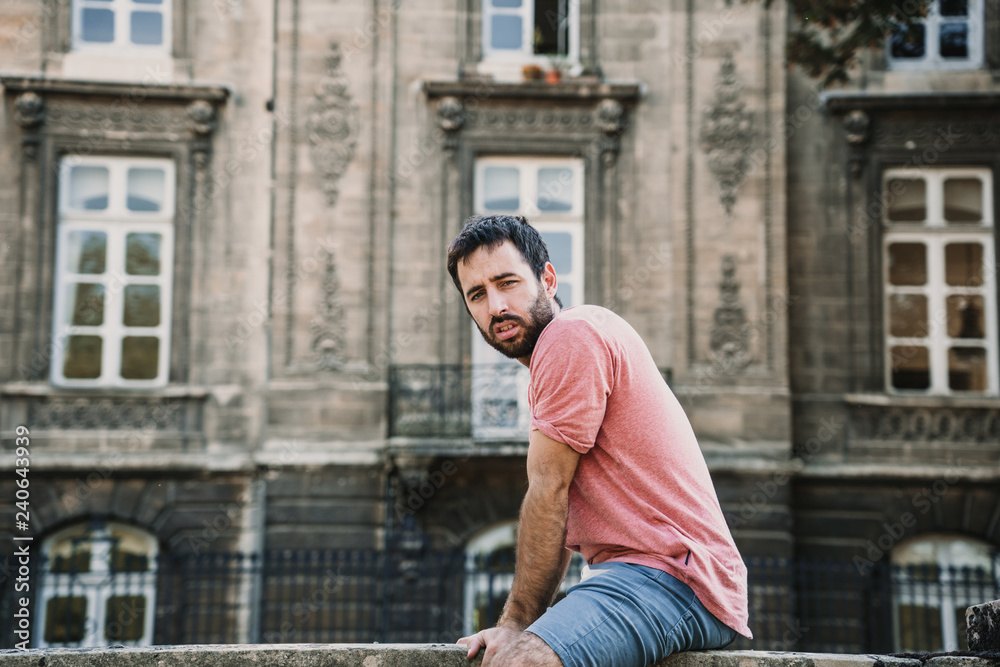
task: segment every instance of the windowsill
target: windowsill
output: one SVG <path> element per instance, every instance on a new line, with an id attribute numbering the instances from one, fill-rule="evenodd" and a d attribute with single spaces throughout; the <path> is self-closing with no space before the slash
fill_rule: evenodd
<path id="1" fill-rule="evenodd" d="M 1000 105 L 1000 91 L 965 89 L 955 91 L 943 88 L 939 90 L 929 90 L 928 79 L 913 72 L 886 72 L 883 84 L 877 87 L 873 85 L 867 90 L 831 91 L 821 93 L 820 98 L 827 108 L 834 113 L 844 113 L 857 109 L 873 111 L 911 110 L 942 110 L 993 109 Z M 909 83 L 906 90 L 902 88 L 902 80 L 898 88 L 892 80 L 905 74 Z M 983 70 L 973 74 L 985 81 L 989 81 L 989 73 Z M 953 81 L 960 78 L 957 72 L 942 73 Z"/>
<path id="2" fill-rule="evenodd" d="M 121 49 L 115 50 L 95 48 L 66 52 L 61 59 L 60 77 L 70 79 L 112 81 L 165 84 L 173 83 L 175 78 L 175 65 L 173 57 L 168 53 L 159 53 L 141 49 Z"/>
<path id="3" fill-rule="evenodd" d="M 557 83 L 547 83 L 543 81 L 531 81 L 503 82 L 485 78 L 458 80 L 425 80 L 422 85 L 424 91 L 430 99 L 448 96 L 465 97 L 476 97 L 482 99 L 561 99 L 594 100 L 601 99 L 638 100 L 645 92 L 643 84 L 619 82 L 615 83 L 597 81 L 591 77 L 581 77 L 577 79 L 569 78 Z"/>
<path id="4" fill-rule="evenodd" d="M 935 396 L 888 394 L 847 394 L 843 396 L 845 402 L 853 406 L 896 407 L 931 408 L 1000 408 L 1000 397 L 992 396 Z"/>
<path id="5" fill-rule="evenodd" d="M 54 386 L 48 383 L 36 383 L 15 382 L 0 384 L 0 397 L 68 397 L 91 398 L 178 398 L 203 399 L 209 397 L 210 391 L 207 387 L 188 385 L 168 385 L 164 387 L 147 389 L 108 387 L 71 388 Z"/>

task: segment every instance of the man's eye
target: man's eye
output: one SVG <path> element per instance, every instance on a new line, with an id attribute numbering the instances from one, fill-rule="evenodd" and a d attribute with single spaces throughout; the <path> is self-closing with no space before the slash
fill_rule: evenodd
<path id="1" fill-rule="evenodd" d="M 479 299 L 481 297 L 482 293 L 481 292 L 473 294 L 470 298 L 470 301 L 475 301 Z"/>

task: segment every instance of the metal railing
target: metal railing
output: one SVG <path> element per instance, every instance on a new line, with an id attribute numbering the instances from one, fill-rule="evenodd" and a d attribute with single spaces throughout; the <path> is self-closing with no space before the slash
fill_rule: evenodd
<path id="1" fill-rule="evenodd" d="M 270 552 L 264 555 L 224 554 L 158 558 L 147 572 L 109 572 L 101 582 L 87 581 L 84 572 L 44 574 L 44 563 L 32 575 L 33 647 L 43 641 L 50 645 L 273 643 L 312 642 L 452 642 L 473 628 L 491 625 L 502 607 L 513 571 L 512 563 L 497 559 L 473 558 L 458 550 L 438 551 L 424 549 L 416 552 L 368 550 Z M 755 640 L 738 639 L 730 648 L 855 653 L 962 648 L 963 629 L 958 613 L 971 605 L 1000 598 L 1000 572 L 966 568 L 901 567 L 878 564 L 862 574 L 849 562 L 748 559 L 750 615 Z M 13 577 L 0 582 L 0 648 L 13 648 L 16 602 Z M 579 579 L 579 570 L 572 568 L 564 589 Z M 147 608 L 143 596 L 155 597 Z"/>

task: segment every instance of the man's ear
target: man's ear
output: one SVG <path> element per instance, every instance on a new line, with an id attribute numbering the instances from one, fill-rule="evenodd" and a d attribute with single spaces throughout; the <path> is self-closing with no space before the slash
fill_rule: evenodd
<path id="1" fill-rule="evenodd" d="M 553 266 L 550 262 L 546 262 L 542 276 L 542 283 L 545 287 L 546 295 L 550 299 L 556 296 L 558 283 L 557 275 Z"/>

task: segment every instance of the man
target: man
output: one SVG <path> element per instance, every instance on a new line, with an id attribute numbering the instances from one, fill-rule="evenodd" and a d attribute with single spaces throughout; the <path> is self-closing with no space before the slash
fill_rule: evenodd
<path id="1" fill-rule="evenodd" d="M 703 456 L 684 412 L 665 383 L 643 341 L 627 323 L 609 310 L 591 305 L 562 310 L 557 295 L 558 279 L 539 233 L 519 216 L 491 216 L 471 219 L 448 248 L 448 269 L 486 342 L 530 368 L 529 403 L 531 414 L 527 467 L 529 484 L 520 514 L 513 585 L 497 626 L 459 640 L 471 657 L 485 646 L 484 665 L 492 667 L 546 665 L 643 667 L 677 651 L 723 647 L 740 634 L 751 637 L 747 622 L 746 570 L 723 517 Z M 590 572 L 550 609 L 570 560 L 570 550 L 581 551 Z"/>

